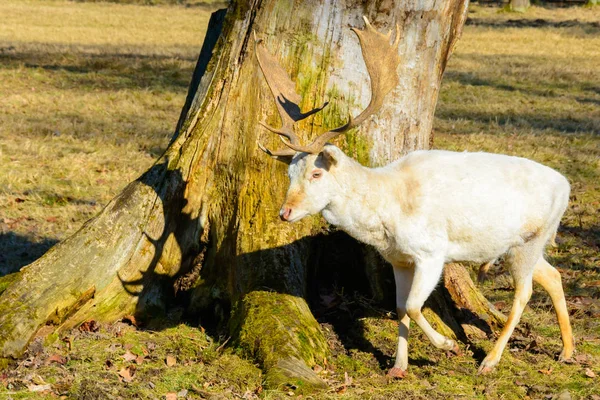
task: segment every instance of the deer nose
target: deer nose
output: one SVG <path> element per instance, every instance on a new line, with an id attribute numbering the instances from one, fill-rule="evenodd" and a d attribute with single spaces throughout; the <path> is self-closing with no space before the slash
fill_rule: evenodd
<path id="1" fill-rule="evenodd" d="M 281 220 L 286 221 L 288 221 L 292 210 L 290 207 L 283 207 L 280 211 L 280 216 Z"/>

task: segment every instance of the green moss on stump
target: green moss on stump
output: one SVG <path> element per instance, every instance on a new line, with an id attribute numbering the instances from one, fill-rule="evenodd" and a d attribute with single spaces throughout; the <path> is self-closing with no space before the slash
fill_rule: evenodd
<path id="1" fill-rule="evenodd" d="M 9 285 L 17 279 L 19 275 L 19 273 L 17 272 L 0 277 L 0 296 L 9 286 Z"/>
<path id="2" fill-rule="evenodd" d="M 309 367 L 322 362 L 329 354 L 328 347 L 317 323 L 303 298 L 274 292 L 255 291 L 246 295 L 238 302 L 230 322 L 232 333 L 240 350 L 247 356 L 258 360 L 267 371 L 267 384 L 273 388 L 284 386 L 293 387 L 297 389 L 310 389 L 326 386 Z"/>

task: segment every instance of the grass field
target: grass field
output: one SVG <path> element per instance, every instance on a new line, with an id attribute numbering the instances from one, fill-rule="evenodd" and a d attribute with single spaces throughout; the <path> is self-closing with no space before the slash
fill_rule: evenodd
<path id="1" fill-rule="evenodd" d="M 359 345 L 344 349 L 334 336 L 335 356 L 321 372 L 330 384 L 330 390 L 313 398 L 556 398 L 567 390 L 574 399 L 599 399 L 600 393 L 600 146 L 600 7 L 551 10 L 537 7 L 525 14 L 498 13 L 496 9 L 472 6 L 469 21 L 445 75 L 435 122 L 435 147 L 457 150 L 483 150 L 523 156 L 542 162 L 564 173 L 572 183 L 572 201 L 559 232 L 558 247 L 549 251 L 550 258 L 563 275 L 579 352 L 574 364 L 558 364 L 551 355 L 559 349 L 559 334 L 547 295 L 536 292 L 525 313 L 521 331 L 516 334 L 494 375 L 475 377 L 476 363 L 470 351 L 450 359 L 431 347 L 418 329 L 411 330 L 410 353 L 412 365 L 408 379 L 389 383 L 372 348 L 389 360 L 393 354 L 397 324 L 385 310 L 376 310 L 381 316 L 358 319 L 372 350 Z M 78 229 L 127 183 L 141 174 L 161 154 L 174 130 L 209 17 L 206 7 L 152 6 L 37 0 L 3 0 L 0 4 L 0 262 L 0 275 L 17 270 Z M 123 322 L 111 326 L 73 332 L 68 342 L 49 337 L 45 347 L 33 347 L 30 356 L 0 373 L 0 398 L 53 398 L 49 391 L 72 398 L 162 398 L 169 393 L 194 398 L 289 398 L 288 393 L 263 391 L 261 370 L 198 329 L 182 326 L 154 332 L 138 331 Z M 500 307 L 510 304 L 510 281 L 501 269 L 493 270 L 496 279 L 482 286 L 486 296 Z M 482 341 L 476 344 L 488 351 L 492 342 Z"/>

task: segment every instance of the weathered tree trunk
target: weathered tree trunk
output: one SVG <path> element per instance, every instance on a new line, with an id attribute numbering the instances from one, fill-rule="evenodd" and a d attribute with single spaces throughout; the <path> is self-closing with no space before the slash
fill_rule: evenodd
<path id="1" fill-rule="evenodd" d="M 19 356 L 40 326 L 53 323 L 59 330 L 72 327 L 86 320 L 111 321 L 131 313 L 141 320 L 159 314 L 171 300 L 185 290 L 189 313 L 226 320 L 238 346 L 263 363 L 272 386 L 298 378 L 305 384 L 321 384 L 310 368 L 329 354 L 326 342 L 306 302 L 308 265 L 318 264 L 314 254 L 320 243 L 313 238 L 325 227 L 319 216 L 292 225 L 278 221 L 278 209 L 287 185 L 285 167 L 257 151 L 256 140 L 276 145 L 275 136 L 258 126 L 261 119 L 278 124 L 273 100 L 254 56 L 254 31 L 289 72 L 303 97 L 303 110 L 329 99 L 327 110 L 300 124 L 307 131 L 334 127 L 368 103 L 370 94 L 368 76 L 361 57 L 359 44 L 349 28 L 363 26 L 361 16 L 365 14 L 379 31 L 400 25 L 400 83 L 378 115 L 337 143 L 365 165 L 382 165 L 408 152 L 430 147 L 433 117 L 443 71 L 466 18 L 468 0 L 430 1 L 329 1 L 255 0 L 233 2 L 227 11 L 214 13 L 174 139 L 155 165 L 108 204 L 104 210 L 73 235 L 20 272 L 0 297 L 0 348 L 3 356 Z M 488 305 L 477 293 L 464 269 L 452 266 L 445 277 L 448 288 L 430 302 L 443 318 L 436 318 L 438 328 L 463 333 L 453 302 L 476 315 L 487 312 Z M 364 249 L 371 290 L 375 296 L 394 290 L 386 287 L 382 263 L 372 250 Z"/>
<path id="2" fill-rule="evenodd" d="M 525 12 L 531 5 L 530 0 L 510 0 L 509 6 L 510 10 L 510 11 L 519 12 Z"/>

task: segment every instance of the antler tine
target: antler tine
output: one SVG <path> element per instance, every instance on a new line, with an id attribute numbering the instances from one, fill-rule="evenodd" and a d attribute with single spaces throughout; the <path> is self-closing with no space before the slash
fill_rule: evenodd
<path id="1" fill-rule="evenodd" d="M 324 133 L 318 137 L 309 146 L 300 146 L 293 144 L 286 144 L 292 149 L 313 154 L 319 153 L 327 142 L 347 131 L 359 125 L 380 109 L 387 94 L 398 85 L 399 79 L 396 70 L 400 62 L 400 58 L 398 54 L 399 36 L 399 28 L 396 24 L 396 35 L 393 45 L 389 43 L 391 31 L 386 35 L 376 31 L 364 15 L 365 30 L 352 29 L 358 37 L 361 47 L 363 58 L 369 74 L 372 95 L 369 105 L 356 118 L 352 118 L 344 125 Z"/>
<path id="2" fill-rule="evenodd" d="M 289 144 L 285 140 L 283 144 L 300 146 L 301 145 L 299 137 L 293 132 L 293 124 L 323 109 L 329 103 L 325 102 L 321 107 L 316 108 L 305 113 L 302 113 L 298 105 L 301 101 L 301 97 L 295 92 L 295 85 L 291 80 L 275 58 L 265 48 L 260 39 L 257 39 L 255 34 L 256 54 L 260 68 L 274 97 L 276 104 L 282 123 L 282 127 L 277 129 L 263 122 L 259 123 L 270 131 L 286 138 L 289 140 Z M 272 152 L 268 151 L 266 154 L 288 156 L 290 152 L 295 153 L 295 151 L 287 150 Z M 267 150 L 263 146 L 261 149 Z"/>
<path id="3" fill-rule="evenodd" d="M 286 131 L 288 130 L 277 129 L 259 120 L 259 124 L 271 132 L 286 138 L 291 142 L 295 143 L 299 143 L 297 136 L 291 132 Z"/>
<path id="4" fill-rule="evenodd" d="M 291 157 L 295 155 L 296 151 L 289 148 L 288 149 L 284 149 L 277 151 L 272 151 L 263 146 L 260 142 L 257 142 L 258 147 L 264 152 L 271 157 L 274 158 L 278 159 L 280 157 Z"/>
<path id="5" fill-rule="evenodd" d="M 284 111 L 280 97 L 292 101 L 300 102 L 300 98 L 294 90 L 294 84 L 289 78 L 286 73 L 276 60 L 264 47 L 262 40 L 256 40 L 256 55 L 261 70 L 274 97 L 282 123 L 282 127 L 278 130 L 266 124 L 261 122 L 261 124 L 272 132 L 285 135 L 292 143 L 300 144 L 299 139 L 292 130 L 294 121 L 290 115 Z"/>

